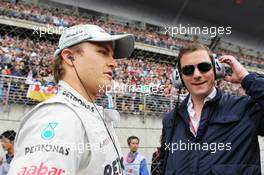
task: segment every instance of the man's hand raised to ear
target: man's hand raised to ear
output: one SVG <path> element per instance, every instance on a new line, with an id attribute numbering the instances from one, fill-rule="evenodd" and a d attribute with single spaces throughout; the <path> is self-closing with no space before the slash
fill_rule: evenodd
<path id="1" fill-rule="evenodd" d="M 234 57 L 230 55 L 224 55 L 219 58 L 219 60 L 221 63 L 225 63 L 229 65 L 231 68 L 233 72 L 231 76 L 226 76 L 225 75 L 224 80 L 232 83 L 241 83 L 244 77 L 249 74 L 249 73 L 241 63 Z"/>

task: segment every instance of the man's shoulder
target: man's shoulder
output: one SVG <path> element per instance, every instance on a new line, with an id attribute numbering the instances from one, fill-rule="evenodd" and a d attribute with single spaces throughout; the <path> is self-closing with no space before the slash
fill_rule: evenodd
<path id="1" fill-rule="evenodd" d="M 40 119 L 41 115 L 43 117 L 54 113 L 56 115 L 60 115 L 69 116 L 76 115 L 73 108 L 75 107 L 62 98 L 60 96 L 56 95 L 56 96 L 50 99 L 44 101 L 35 106 L 35 107 L 26 114 L 22 120 L 22 121 L 34 118 L 36 118 Z"/>
<path id="2" fill-rule="evenodd" d="M 79 119 L 77 115 L 72 109 L 68 107 L 63 104 L 57 103 L 59 104 L 48 104 L 42 105 L 37 108 L 30 113 L 24 118 L 19 127 L 17 136 L 16 141 L 18 145 L 29 145 L 33 142 L 41 143 L 42 141 L 49 140 L 53 139 L 53 141 L 74 143 L 77 139 L 82 139 L 85 134 L 85 131 L 82 123 Z M 76 133 L 78 135 L 76 138 Z"/>
<path id="3" fill-rule="evenodd" d="M 20 123 L 19 130 L 19 131 L 23 130 L 23 131 L 28 129 L 29 128 L 36 128 L 41 126 L 45 127 L 45 126 L 50 124 L 54 126 L 60 123 L 60 125 L 64 126 L 65 128 L 70 127 L 68 128 L 73 128 L 72 124 L 73 125 L 77 125 L 75 126 L 81 127 L 82 125 L 77 113 L 75 112 L 74 107 L 69 104 L 58 99 L 59 97 L 57 98 L 53 98 L 49 100 L 42 102 L 36 106 L 24 116 Z"/>
<path id="4" fill-rule="evenodd" d="M 220 108 L 222 105 L 223 109 L 228 110 L 233 109 L 237 107 L 237 108 L 241 108 L 243 109 L 245 105 L 250 105 L 255 103 L 254 100 L 252 100 L 249 96 L 243 95 L 245 96 L 240 96 L 231 94 L 223 93 L 219 101 Z"/>

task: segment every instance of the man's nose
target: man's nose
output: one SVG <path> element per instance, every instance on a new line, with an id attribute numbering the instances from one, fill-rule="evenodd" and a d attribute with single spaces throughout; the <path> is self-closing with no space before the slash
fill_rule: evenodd
<path id="1" fill-rule="evenodd" d="M 197 67 L 196 67 L 193 74 L 193 78 L 197 79 L 201 78 L 202 74 Z"/>
<path id="2" fill-rule="evenodd" d="M 116 68 L 118 66 L 116 61 L 113 57 L 112 55 L 108 64 L 108 66 L 113 67 L 111 68 Z"/>

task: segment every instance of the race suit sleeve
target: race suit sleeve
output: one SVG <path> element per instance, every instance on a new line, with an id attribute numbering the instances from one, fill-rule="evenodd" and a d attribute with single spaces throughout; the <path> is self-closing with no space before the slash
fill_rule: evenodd
<path id="1" fill-rule="evenodd" d="M 253 116 L 257 116 L 258 120 L 258 134 L 263 135 L 264 135 L 264 92 L 264 75 L 259 74 L 255 73 L 251 73 L 245 77 L 242 81 L 242 86 L 246 92 L 247 95 L 250 96 L 250 97 L 254 104 L 253 106 L 248 105 L 249 110 L 253 111 L 252 112 L 251 115 Z"/>
<path id="2" fill-rule="evenodd" d="M 59 104 L 49 104 L 41 106 L 29 114 L 28 118 L 25 122 L 21 124 L 18 133 L 15 144 L 15 156 L 11 163 L 9 173 L 8 175 L 41 174 L 68 175 L 73 175 L 77 172 L 83 152 L 77 149 L 79 144 L 84 144 L 87 140 L 82 124 L 77 115 L 72 109 L 65 105 L 57 103 Z"/>

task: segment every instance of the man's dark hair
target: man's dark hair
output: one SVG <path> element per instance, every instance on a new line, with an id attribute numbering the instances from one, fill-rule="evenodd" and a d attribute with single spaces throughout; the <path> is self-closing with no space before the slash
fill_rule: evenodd
<path id="1" fill-rule="evenodd" d="M 5 138 L 9 139 L 10 141 L 14 141 L 16 136 L 16 132 L 13 130 L 8 130 L 4 132 L 0 135 L 0 139 Z"/>
<path id="2" fill-rule="evenodd" d="M 178 56 L 178 60 L 180 60 L 180 59 L 184 54 L 194 52 L 198 50 L 203 50 L 207 51 L 208 55 L 211 55 L 212 54 L 210 50 L 206 45 L 196 42 L 195 43 L 191 43 L 184 46 L 180 48 L 179 54 Z"/>
<path id="3" fill-rule="evenodd" d="M 130 136 L 129 138 L 128 136 L 127 142 L 129 146 L 132 139 L 137 139 L 139 143 L 140 141 L 140 139 L 136 136 Z"/>

